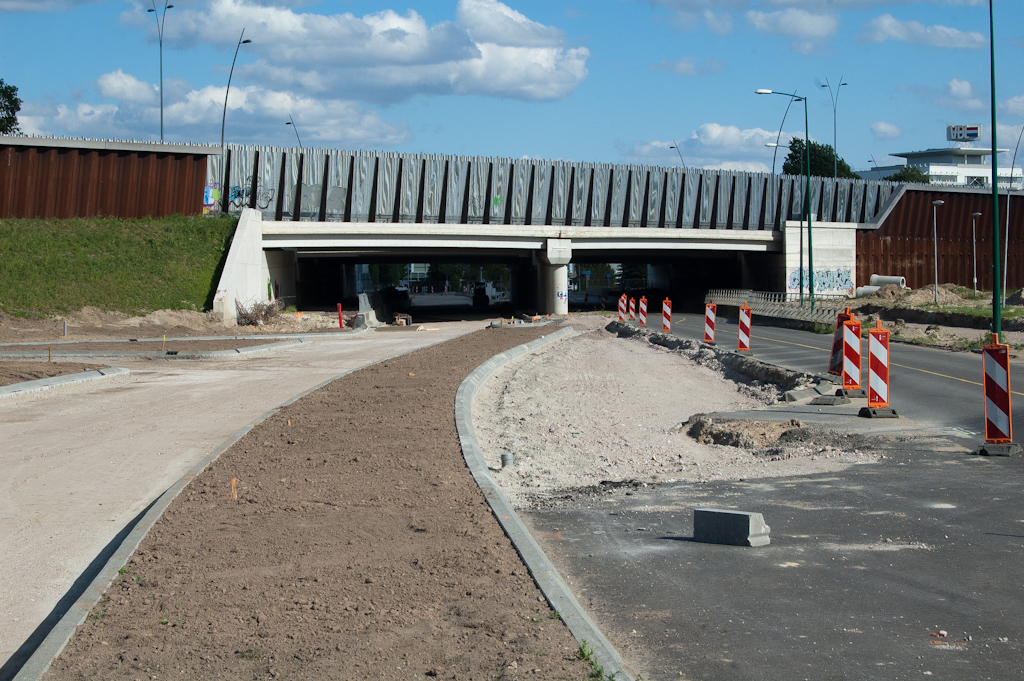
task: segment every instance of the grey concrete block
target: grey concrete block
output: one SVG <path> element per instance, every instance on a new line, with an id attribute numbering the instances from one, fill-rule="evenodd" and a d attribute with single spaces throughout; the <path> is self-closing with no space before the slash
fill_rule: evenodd
<path id="1" fill-rule="evenodd" d="M 853 399 L 867 399 L 867 394 L 866 390 L 862 388 L 856 389 L 847 389 L 841 388 L 835 391 L 835 396 L 842 396 Z"/>
<path id="2" fill-rule="evenodd" d="M 755 547 L 768 545 L 770 541 L 769 535 L 770 527 L 765 524 L 762 514 L 757 512 L 747 512 L 718 509 L 694 509 L 694 540 L 701 542 Z"/>
<path id="3" fill-rule="evenodd" d="M 822 395 L 811 400 L 810 404 L 818 406 L 832 406 L 848 404 L 850 403 L 850 399 L 848 397 L 840 395 L 839 396 L 833 395 Z"/>
<path id="4" fill-rule="evenodd" d="M 984 443 L 979 448 L 976 453 L 983 456 L 1016 456 L 1021 454 L 1021 445 L 1013 442 L 1000 444 Z"/>
<path id="5" fill-rule="evenodd" d="M 887 408 L 862 407 L 859 412 L 859 417 L 872 418 L 900 418 L 894 409 L 886 407 Z"/>

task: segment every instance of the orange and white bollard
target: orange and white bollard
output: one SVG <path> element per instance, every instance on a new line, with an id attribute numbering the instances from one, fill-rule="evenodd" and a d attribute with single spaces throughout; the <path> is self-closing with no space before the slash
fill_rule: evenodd
<path id="1" fill-rule="evenodd" d="M 706 304 L 705 311 L 704 342 L 713 344 L 715 341 L 715 328 L 717 308 L 717 304 Z"/>
<path id="2" fill-rule="evenodd" d="M 629 320 L 632 321 L 636 319 L 636 299 L 631 297 L 629 299 Z"/>
<path id="3" fill-rule="evenodd" d="M 868 407 L 860 409 L 860 416 L 876 418 L 899 418 L 894 409 L 889 408 L 889 331 L 882 327 L 882 321 L 878 320 L 875 328 L 869 330 L 868 391 L 867 389 Z"/>
<path id="4" fill-rule="evenodd" d="M 671 301 L 667 297 L 663 302 L 663 315 L 662 330 L 665 332 L 671 332 Z"/>
<path id="5" fill-rule="evenodd" d="M 626 320 L 626 314 L 627 298 L 624 293 L 619 299 L 618 306 L 618 321 L 622 322 Z"/>
<path id="6" fill-rule="evenodd" d="M 646 327 L 647 323 L 647 301 L 646 297 L 642 296 L 639 302 L 639 314 L 638 325 L 641 327 Z"/>
<path id="7" fill-rule="evenodd" d="M 848 398 L 851 392 L 863 392 L 861 386 L 861 321 L 850 320 L 843 323 L 843 353 L 842 380 L 843 390 Z"/>
<path id="8" fill-rule="evenodd" d="M 979 449 L 979 454 L 1007 456 L 1020 452 L 1020 446 L 1012 442 L 1012 416 L 1008 345 L 999 343 L 998 334 L 992 334 L 992 343 L 983 347 L 985 414 L 985 443 Z"/>
<path id="9" fill-rule="evenodd" d="M 843 326 L 844 322 L 856 319 L 847 306 L 845 311 L 838 314 L 828 369 L 828 373 L 833 375 L 842 376 L 843 354 Z"/>
<path id="10" fill-rule="evenodd" d="M 738 351 L 750 351 L 750 341 L 752 314 L 751 308 L 745 303 L 739 309 Z"/>

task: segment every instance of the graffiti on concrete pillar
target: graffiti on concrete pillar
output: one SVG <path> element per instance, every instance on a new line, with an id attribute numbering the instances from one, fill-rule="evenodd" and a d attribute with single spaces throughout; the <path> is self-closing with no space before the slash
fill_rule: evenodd
<path id="1" fill-rule="evenodd" d="M 839 294 L 854 295 L 855 289 L 852 268 L 824 268 L 814 270 L 814 293 L 831 294 Z M 800 291 L 800 269 L 792 269 L 789 273 L 787 280 L 787 292 L 796 293 Z M 804 278 L 803 291 L 810 292 L 810 271 L 804 270 Z"/>

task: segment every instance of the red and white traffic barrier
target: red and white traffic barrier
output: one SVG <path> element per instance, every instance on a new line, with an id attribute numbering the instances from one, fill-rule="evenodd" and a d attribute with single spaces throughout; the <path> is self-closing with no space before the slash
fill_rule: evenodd
<path id="1" fill-rule="evenodd" d="M 639 302 L 639 319 L 638 324 L 642 327 L 646 327 L 647 323 L 647 301 L 646 297 L 642 296 Z"/>
<path id="2" fill-rule="evenodd" d="M 751 308 L 745 303 L 739 309 L 739 318 L 738 351 L 750 351 L 750 341 L 752 314 Z"/>
<path id="3" fill-rule="evenodd" d="M 709 343 L 715 343 L 715 327 L 717 308 L 717 304 L 706 304 L 704 336 L 704 342 Z"/>
<path id="4" fill-rule="evenodd" d="M 626 320 L 627 297 L 624 293 L 619 299 L 618 306 L 618 321 L 622 322 Z"/>
<path id="5" fill-rule="evenodd" d="M 671 301 L 667 297 L 663 302 L 663 311 L 662 330 L 665 332 L 671 332 Z"/>
<path id="6" fill-rule="evenodd" d="M 983 347 L 984 371 L 985 415 L 986 419 L 985 430 L 986 444 L 1004 444 L 1012 442 L 1011 396 L 1008 345 L 999 343 L 997 334 L 993 334 L 991 344 Z"/>
<path id="7" fill-rule="evenodd" d="M 843 325 L 846 321 L 855 320 L 854 316 L 847 307 L 845 311 L 838 314 L 828 369 L 828 373 L 833 375 L 842 376 L 843 354 Z"/>
<path id="8" fill-rule="evenodd" d="M 877 320 L 876 328 L 869 330 L 868 396 L 868 404 L 870 408 L 886 408 L 889 404 L 889 331 L 882 327 L 881 320 Z"/>
<path id="9" fill-rule="evenodd" d="M 636 299 L 631 297 L 629 299 L 629 320 L 632 321 L 636 319 Z"/>
<path id="10" fill-rule="evenodd" d="M 844 390 L 861 390 L 861 321 L 850 320 L 843 323 L 843 352 L 842 381 Z"/>

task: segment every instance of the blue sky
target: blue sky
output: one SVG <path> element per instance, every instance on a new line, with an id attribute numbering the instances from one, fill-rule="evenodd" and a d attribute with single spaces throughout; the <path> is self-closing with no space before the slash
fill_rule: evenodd
<path id="1" fill-rule="evenodd" d="M 228 142 L 291 145 L 295 131 L 283 123 L 292 115 L 304 146 L 671 165 L 680 163 L 674 141 L 688 166 L 770 171 L 773 151 L 764 147 L 777 133 L 789 98 L 753 94 L 758 87 L 807 95 L 812 139 L 833 143 L 833 106 L 824 83 L 847 82 L 839 91 L 837 149 L 854 169 L 894 162 L 888 153 L 946 146 L 945 125 L 980 122 L 990 144 L 988 3 L 971 0 L 510 0 L 348 0 L 171 0 L 163 35 L 165 140 L 219 143 L 227 73 L 242 28 L 253 42 L 241 47 L 231 86 L 226 132 Z M 28 134 L 159 140 L 159 69 L 156 25 L 151 0 L 0 0 L 0 78 L 18 87 L 24 103 L 18 120 Z M 1024 116 L 1024 1 L 995 2 L 999 146 L 1014 149 Z M 802 105 L 793 105 L 782 134 L 803 136 Z"/>

